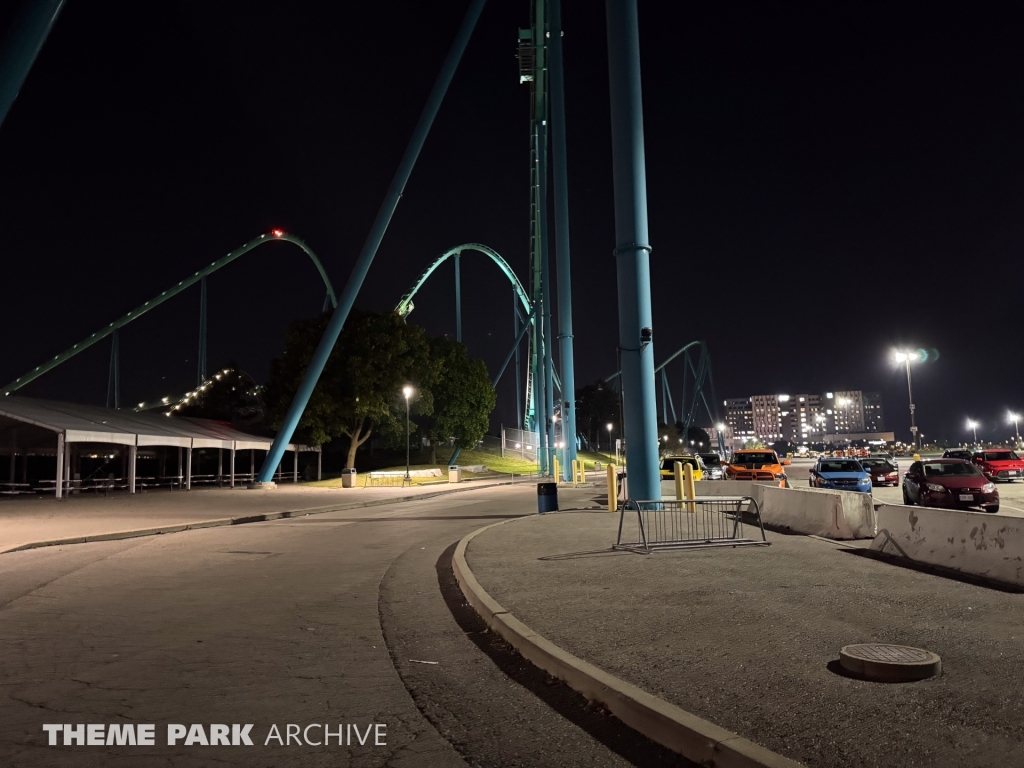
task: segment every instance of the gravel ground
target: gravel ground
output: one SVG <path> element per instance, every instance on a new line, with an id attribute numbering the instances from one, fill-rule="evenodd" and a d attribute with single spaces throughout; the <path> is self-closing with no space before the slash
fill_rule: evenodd
<path id="1" fill-rule="evenodd" d="M 831 543 L 805 537 L 768 534 L 772 546 L 659 553 L 649 556 L 608 552 L 619 516 L 589 511 L 528 518 L 492 529 L 471 542 L 467 559 L 483 585 L 510 612 L 563 648 L 694 713 L 809 766 L 1024 766 L 1024 701 L 1019 694 L 1024 678 L 1024 597 L 878 562 Z M 860 642 L 889 642 L 926 648 L 942 655 L 942 677 L 910 684 L 879 684 L 848 678 L 835 672 L 840 647 Z"/>

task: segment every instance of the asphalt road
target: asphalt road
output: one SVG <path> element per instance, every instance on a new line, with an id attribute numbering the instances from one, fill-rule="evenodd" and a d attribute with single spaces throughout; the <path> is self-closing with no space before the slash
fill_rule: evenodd
<path id="1" fill-rule="evenodd" d="M 677 758 L 642 749 L 646 741 L 600 712 L 587 712 L 572 692 L 501 659 L 502 648 L 460 611 L 460 601 L 440 589 L 452 545 L 468 532 L 494 520 L 535 511 L 535 489 L 531 486 L 473 491 L 451 497 L 265 523 L 186 532 L 174 535 L 33 550 L 0 556 L 0 765 L 7 766 L 392 766 L 399 768 L 511 765 L 605 766 L 680 764 Z M 155 723 L 155 746 L 76 746 L 47 746 L 43 723 Z M 335 732 L 339 724 L 385 724 L 386 745 L 310 746 L 266 741 L 274 724 L 285 737 L 288 725 L 326 724 Z M 166 745 L 167 724 L 252 724 L 252 746 Z M 309 739 L 321 741 L 323 730 L 315 726 Z"/>
<path id="2" fill-rule="evenodd" d="M 1000 514 L 1017 517 L 1024 517 L 1024 481 L 998 482 L 997 487 L 1000 495 Z M 793 459 L 791 465 L 786 468 L 787 474 L 794 487 L 807 487 L 809 479 L 809 470 L 816 463 L 812 460 Z M 901 487 L 876 487 L 871 491 L 876 503 L 902 504 Z M 904 473 L 912 461 L 910 457 L 898 457 L 901 481 Z"/>

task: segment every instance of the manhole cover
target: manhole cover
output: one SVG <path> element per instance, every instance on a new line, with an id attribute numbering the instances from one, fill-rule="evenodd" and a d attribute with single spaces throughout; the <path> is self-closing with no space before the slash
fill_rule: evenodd
<path id="1" fill-rule="evenodd" d="M 840 663 L 843 668 L 853 674 L 871 680 L 887 682 L 899 682 L 919 680 L 935 676 L 941 672 L 941 660 L 938 655 L 926 650 L 907 646 L 888 644 L 871 643 L 844 646 L 840 652 Z"/>

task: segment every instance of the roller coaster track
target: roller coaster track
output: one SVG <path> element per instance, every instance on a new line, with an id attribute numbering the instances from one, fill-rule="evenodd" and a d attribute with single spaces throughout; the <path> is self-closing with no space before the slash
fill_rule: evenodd
<path id="1" fill-rule="evenodd" d="M 245 254 L 264 244 L 278 241 L 289 242 L 299 247 L 314 263 L 325 285 L 328 299 L 334 307 L 337 303 L 334 291 L 328 276 L 320 260 L 301 239 L 274 229 L 270 234 L 261 235 L 186 278 L 141 306 L 84 339 L 67 350 L 3 387 L 3 395 L 9 395 L 53 369 L 163 303 Z"/>
<path id="2" fill-rule="evenodd" d="M 412 287 L 401 299 L 395 310 L 404 318 L 414 310 L 413 298 L 433 272 L 450 257 L 460 254 L 467 250 L 475 250 L 487 256 L 496 264 L 511 283 L 523 307 L 524 316 L 528 316 L 532 310 L 532 304 L 524 288 L 512 268 L 497 252 L 485 245 L 474 243 L 467 243 L 455 247 L 445 252 L 432 262 L 416 281 Z"/>
<path id="3" fill-rule="evenodd" d="M 487 246 L 477 243 L 467 243 L 455 247 L 445 252 L 435 259 L 419 277 L 407 293 L 402 297 L 395 311 L 405 319 L 415 308 L 413 298 L 429 277 L 449 258 L 460 255 L 464 251 L 477 251 L 489 257 L 499 268 L 511 284 L 522 306 L 522 315 L 531 326 L 535 325 L 532 303 L 525 289 L 510 265 L 495 251 Z M 532 366 L 528 366 L 525 397 L 526 413 L 526 422 L 531 424 L 535 413 Z M 457 302 L 461 300 L 457 297 Z"/>

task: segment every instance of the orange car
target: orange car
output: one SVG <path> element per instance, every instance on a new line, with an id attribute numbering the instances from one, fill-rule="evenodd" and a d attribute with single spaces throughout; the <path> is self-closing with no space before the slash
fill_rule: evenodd
<path id="1" fill-rule="evenodd" d="M 791 464 L 790 460 L 780 460 L 775 451 L 768 449 L 747 449 L 735 451 L 726 467 L 726 473 L 727 479 L 765 482 L 777 482 L 782 487 L 788 487 L 788 481 L 783 467 Z"/>

